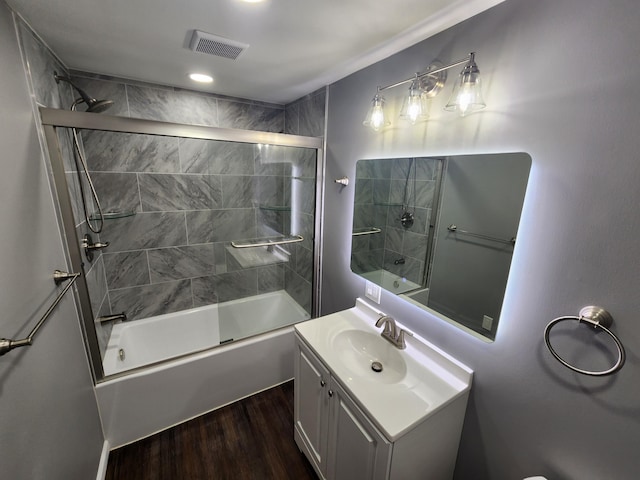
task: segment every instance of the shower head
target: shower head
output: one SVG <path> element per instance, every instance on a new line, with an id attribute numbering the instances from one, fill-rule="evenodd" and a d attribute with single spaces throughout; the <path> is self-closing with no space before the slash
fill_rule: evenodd
<path id="1" fill-rule="evenodd" d="M 64 81 L 70 84 L 79 94 L 81 98 L 75 100 L 71 107 L 72 110 L 75 110 L 76 105 L 80 103 L 85 103 L 87 106 L 86 112 L 99 113 L 105 111 L 114 103 L 112 100 L 98 100 L 90 96 L 75 84 L 67 77 L 59 75 L 54 70 L 54 77 L 57 83 Z"/>

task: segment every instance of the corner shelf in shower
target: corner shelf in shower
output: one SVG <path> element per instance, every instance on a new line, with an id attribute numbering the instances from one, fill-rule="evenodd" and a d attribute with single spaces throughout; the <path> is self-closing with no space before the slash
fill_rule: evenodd
<path id="1" fill-rule="evenodd" d="M 128 217 L 136 215 L 137 211 L 123 211 L 119 212 L 106 212 L 103 214 L 104 220 L 111 220 Z M 98 221 L 100 218 L 99 214 L 95 213 L 88 218 L 92 221 Z"/>
<path id="2" fill-rule="evenodd" d="M 290 253 L 285 250 L 281 245 L 300 242 L 303 240 L 303 236 L 283 236 L 281 237 L 256 239 L 248 240 L 241 242 L 231 242 L 231 245 L 226 247 L 227 252 L 235 259 L 242 268 L 251 268 L 255 267 L 289 262 Z"/>
<path id="3" fill-rule="evenodd" d="M 401 207 L 404 205 L 401 203 L 397 203 L 379 202 L 374 202 L 375 207 L 376 206 L 391 207 Z"/>

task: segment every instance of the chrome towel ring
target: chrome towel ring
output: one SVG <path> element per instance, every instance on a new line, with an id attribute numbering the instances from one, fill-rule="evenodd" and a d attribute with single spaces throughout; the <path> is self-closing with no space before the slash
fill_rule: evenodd
<path id="1" fill-rule="evenodd" d="M 613 319 L 610 313 L 600 307 L 594 306 L 586 306 L 581 309 L 578 316 L 565 316 L 559 317 L 551 321 L 546 327 L 544 331 L 544 339 L 547 347 L 554 357 L 562 364 L 566 367 L 578 373 L 591 376 L 604 376 L 612 374 L 621 369 L 625 361 L 625 351 L 623 345 L 617 337 L 609 328 L 613 323 Z M 552 328 L 555 324 L 568 320 L 574 320 L 579 322 L 584 322 L 592 325 L 594 329 L 600 329 L 607 333 L 614 341 L 617 347 L 619 356 L 617 361 L 611 368 L 601 371 L 591 371 L 578 368 L 570 364 L 560 357 L 550 344 L 549 335 Z"/>

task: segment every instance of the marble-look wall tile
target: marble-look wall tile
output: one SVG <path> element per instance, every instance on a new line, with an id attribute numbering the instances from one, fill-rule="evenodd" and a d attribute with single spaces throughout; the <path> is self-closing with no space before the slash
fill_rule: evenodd
<path id="1" fill-rule="evenodd" d="M 285 128 L 284 133 L 289 134 L 297 135 L 299 132 L 299 104 L 295 102 L 290 104 L 286 105 L 285 110 Z"/>
<path id="2" fill-rule="evenodd" d="M 100 100 L 111 100 L 113 103 L 105 113 L 109 115 L 128 117 L 129 111 L 125 85 L 121 83 L 113 81 L 107 81 L 94 78 L 85 77 L 74 75 L 72 78 L 78 87 L 84 90 L 91 97 Z M 85 110 L 84 105 L 78 110 Z"/>
<path id="3" fill-rule="evenodd" d="M 71 89 L 69 85 L 63 82 L 57 84 L 54 77 L 54 72 L 64 76 L 68 75 L 68 71 L 49 49 L 40 40 L 33 32 L 26 23 L 16 16 L 19 38 L 28 73 L 31 80 L 36 100 L 40 104 L 52 108 L 69 108 L 72 102 L 70 98 Z"/>
<path id="4" fill-rule="evenodd" d="M 215 273 L 215 267 L 214 244 L 206 244 L 204 245 L 198 245 L 157 249 L 152 249 L 148 251 L 149 263 L 149 267 L 152 283 L 159 283 L 168 280 L 174 280 L 207 276 L 211 275 Z"/>
<path id="5" fill-rule="evenodd" d="M 193 301 L 191 293 L 191 283 L 189 279 L 156 284 L 115 290 L 110 291 L 111 308 L 112 312 L 125 312 L 129 320 L 141 319 L 157 315 L 193 308 Z"/>
<path id="6" fill-rule="evenodd" d="M 276 176 L 259 176 L 255 178 L 255 200 L 259 206 L 274 207 L 281 207 L 286 205 L 284 197 L 285 189 L 285 182 L 291 180 L 284 177 Z"/>
<path id="7" fill-rule="evenodd" d="M 219 175 L 254 175 L 254 161 L 255 153 L 253 144 L 195 139 L 180 139 L 180 156 L 182 171 L 186 173 L 205 173 Z"/>
<path id="8" fill-rule="evenodd" d="M 278 107 L 270 107 L 248 103 L 237 102 L 219 99 L 218 102 L 218 111 L 219 127 L 252 130 L 280 133 L 284 132 L 284 108 Z"/>
<path id="9" fill-rule="evenodd" d="M 107 287 L 106 283 L 104 265 L 102 261 L 102 257 L 101 255 L 96 258 L 94 257 L 93 263 L 85 262 L 84 266 L 86 283 L 89 293 L 91 306 L 94 318 L 98 316 L 102 305 L 107 294 Z"/>
<path id="10" fill-rule="evenodd" d="M 101 358 L 104 358 L 109 339 L 113 328 L 113 322 L 106 322 L 102 323 L 98 320 L 94 320 L 94 324 L 97 336 L 99 349 Z M 108 301 L 104 301 L 100 311 L 98 317 L 102 316 L 106 316 L 111 314 L 110 305 Z"/>
<path id="11" fill-rule="evenodd" d="M 297 182 L 293 186 L 292 193 L 293 197 L 291 201 L 292 203 L 292 210 L 301 212 L 307 214 L 313 215 L 315 208 L 315 179 L 302 178 L 293 179 L 293 182 Z"/>
<path id="12" fill-rule="evenodd" d="M 83 130 L 82 137 L 90 171 L 127 172 L 179 173 L 180 169 L 179 163 L 178 142 L 177 138 L 149 135 Z"/>
<path id="13" fill-rule="evenodd" d="M 231 272 L 215 276 L 215 286 L 219 303 L 225 302 L 258 294 L 258 278 L 257 269 L 249 269 L 247 270 Z"/>
<path id="14" fill-rule="evenodd" d="M 174 91 L 169 89 L 153 88 L 131 85 L 126 86 L 129 105 L 130 117 L 188 124 L 214 126 L 218 126 L 218 100 L 214 97 L 182 91 Z"/>
<path id="15" fill-rule="evenodd" d="M 296 222 L 292 224 L 292 229 L 291 234 L 294 235 L 303 235 L 304 241 L 299 244 L 309 250 L 313 250 L 313 246 L 315 226 L 315 221 L 314 216 L 302 213 L 291 213 L 297 218 Z M 293 227 L 294 224 L 298 227 L 295 230 Z"/>
<path id="16" fill-rule="evenodd" d="M 428 238 L 426 235 L 405 231 L 404 236 L 402 250 L 403 255 L 412 257 L 419 260 L 424 261 L 428 242 L 427 243 Z"/>
<path id="17" fill-rule="evenodd" d="M 421 284 L 423 279 L 424 265 L 425 263 L 411 257 L 403 257 L 400 253 L 389 250 L 385 250 L 384 257 L 384 263 L 383 268 L 388 271 L 407 279 L 415 283 Z M 405 259 L 405 263 L 396 265 L 395 260 L 401 257 Z"/>
<path id="18" fill-rule="evenodd" d="M 149 284 L 150 282 L 149 268 L 146 251 L 141 250 L 119 253 L 107 253 L 103 254 L 103 259 L 105 267 L 107 285 L 110 290 Z"/>
<path id="19" fill-rule="evenodd" d="M 135 173 L 114 173 L 90 172 L 91 177 L 93 182 L 104 213 L 127 212 L 137 212 L 141 211 L 140 198 L 138 187 L 137 177 Z"/>
<path id="20" fill-rule="evenodd" d="M 326 88 L 322 90 L 299 103 L 299 134 L 305 136 L 312 136 L 321 137 L 325 135 L 325 112 Z"/>
<path id="21" fill-rule="evenodd" d="M 255 175 L 269 175 L 290 176 L 292 171 L 291 167 L 291 163 L 287 163 L 285 153 L 289 147 L 276 146 L 272 145 L 254 145 L 255 161 Z"/>
<path id="22" fill-rule="evenodd" d="M 312 284 L 308 282 L 290 269 L 286 269 L 285 280 L 285 291 L 301 306 L 302 306 L 307 313 L 311 314 L 312 304 Z"/>
<path id="23" fill-rule="evenodd" d="M 193 300 L 194 307 L 199 307 L 218 303 L 218 297 L 216 287 L 216 277 L 214 275 L 191 279 Z"/>
<path id="24" fill-rule="evenodd" d="M 258 280 L 258 292 L 259 294 L 282 290 L 285 285 L 285 268 L 281 265 L 272 265 L 272 266 L 257 268 Z"/>
<path id="25" fill-rule="evenodd" d="M 227 210 L 207 210 L 186 212 L 186 216 L 189 244 L 199 244 L 203 243 L 236 241 L 256 237 L 256 217 L 254 209 L 229 209 Z"/>
<path id="26" fill-rule="evenodd" d="M 255 177 L 251 176 L 235 176 L 229 175 L 224 177 L 222 184 L 222 207 L 227 209 L 246 208 L 251 208 L 255 206 L 254 197 L 255 199 Z"/>
<path id="27" fill-rule="evenodd" d="M 208 175 L 194 175 L 146 174 L 140 173 L 138 177 L 143 211 L 164 211 L 187 210 L 197 210 L 219 208 L 222 204 L 222 187 L 220 178 Z"/>
<path id="28" fill-rule="evenodd" d="M 351 268 L 354 273 L 359 274 L 365 273 L 381 269 L 383 264 L 384 250 L 369 250 L 371 251 L 353 252 L 351 259 Z"/>
<path id="29" fill-rule="evenodd" d="M 313 179 L 315 179 L 316 173 L 316 168 L 317 150 L 313 149 L 296 147 L 288 147 L 285 151 L 285 157 L 292 166 L 292 175 L 295 177 L 303 177 Z"/>
<path id="30" fill-rule="evenodd" d="M 181 212 L 162 212 L 152 213 L 139 213 L 133 216 L 109 221 L 108 226 L 104 234 L 110 240 L 109 253 L 182 245 L 187 243 L 185 220 L 185 214 Z"/>
<path id="31" fill-rule="evenodd" d="M 313 252 L 303 247 L 299 244 L 295 244 L 295 249 L 296 253 L 295 258 L 295 266 L 294 271 L 308 282 L 311 283 L 313 280 Z"/>

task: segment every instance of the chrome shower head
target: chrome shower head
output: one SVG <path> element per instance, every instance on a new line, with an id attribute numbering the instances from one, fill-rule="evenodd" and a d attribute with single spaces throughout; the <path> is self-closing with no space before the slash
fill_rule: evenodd
<path id="1" fill-rule="evenodd" d="M 54 70 L 54 77 L 57 83 L 64 81 L 70 84 L 79 94 L 81 98 L 75 100 L 71 107 L 72 110 L 75 110 L 76 105 L 80 103 L 85 103 L 87 106 L 86 112 L 99 113 L 105 111 L 114 103 L 112 100 L 98 100 L 90 96 L 75 84 L 67 77 L 59 75 Z"/>

